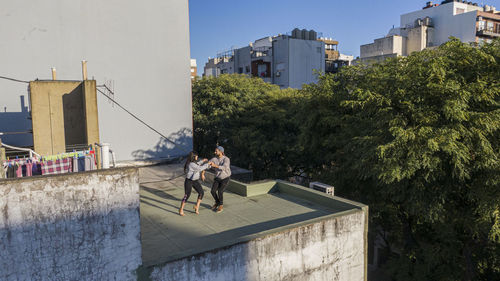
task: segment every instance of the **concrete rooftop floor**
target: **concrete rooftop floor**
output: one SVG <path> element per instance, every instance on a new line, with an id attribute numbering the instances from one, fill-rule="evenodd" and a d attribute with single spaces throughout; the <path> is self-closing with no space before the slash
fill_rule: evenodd
<path id="1" fill-rule="evenodd" d="M 184 178 L 182 174 L 182 165 L 172 165 L 145 167 L 140 169 L 140 210 L 143 265 L 149 266 L 166 262 L 201 253 L 237 243 L 246 237 L 265 231 L 287 226 L 334 213 L 338 211 L 324 206 L 283 193 L 272 193 L 250 197 L 244 197 L 228 191 L 224 192 L 224 212 L 216 213 L 209 209 L 214 203 L 208 186 L 204 186 L 205 195 L 201 205 L 199 216 L 194 213 L 193 207 L 198 194 L 193 190 L 184 211 L 184 217 L 178 215 L 178 209 L 184 193 Z"/>

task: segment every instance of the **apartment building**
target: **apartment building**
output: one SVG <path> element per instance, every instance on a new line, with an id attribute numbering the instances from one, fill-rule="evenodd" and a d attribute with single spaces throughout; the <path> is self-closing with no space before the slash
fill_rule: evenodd
<path id="1" fill-rule="evenodd" d="M 191 81 L 194 81 L 197 76 L 197 63 L 196 59 L 191 59 L 190 62 Z"/>
<path id="2" fill-rule="evenodd" d="M 426 48 L 438 46 L 448 41 L 451 36 L 458 38 L 462 41 L 476 43 L 489 42 L 494 38 L 500 36 L 500 13 L 496 11 L 495 7 L 487 5 L 481 6 L 476 3 L 464 1 L 451 0 L 447 0 L 437 4 L 428 1 L 423 9 L 401 15 L 400 20 L 400 27 L 392 28 L 385 37 L 376 39 L 371 44 L 360 45 L 360 58 L 357 62 L 371 62 L 382 61 L 389 57 L 406 56 L 416 51 L 420 51 Z"/>
<path id="3" fill-rule="evenodd" d="M 338 50 L 338 41 L 328 38 L 318 37 L 317 31 L 296 28 L 290 34 L 261 38 L 245 47 L 234 49 L 219 53 L 216 58 L 209 58 L 204 69 L 204 76 L 208 77 L 235 73 L 248 75 L 254 77 L 260 77 L 266 82 L 278 85 L 282 88 L 301 88 L 303 84 L 307 84 L 317 82 L 317 73 L 336 72 L 341 66 L 350 64 L 352 57 L 340 54 Z"/>
<path id="4" fill-rule="evenodd" d="M 338 51 L 338 41 L 334 40 L 331 38 L 326 38 L 320 37 L 318 40 L 325 43 L 325 73 L 334 73 L 338 72 L 341 67 L 350 65 L 354 58 L 353 56 L 342 54 Z"/>

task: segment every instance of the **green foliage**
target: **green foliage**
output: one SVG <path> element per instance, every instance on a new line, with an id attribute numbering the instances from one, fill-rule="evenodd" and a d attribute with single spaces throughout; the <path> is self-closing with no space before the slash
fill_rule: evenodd
<path id="1" fill-rule="evenodd" d="M 233 164 L 246 168 L 253 169 L 255 178 L 285 178 L 293 175 L 295 163 L 300 163 L 297 158 L 299 154 L 298 142 L 299 128 L 295 117 L 300 97 L 295 89 L 280 90 L 278 86 L 265 83 L 261 78 L 248 78 L 244 75 L 223 75 L 217 78 L 204 78 L 196 82 L 193 87 L 194 147 L 204 155 L 211 155 L 216 145 L 223 145 Z"/>
<path id="2" fill-rule="evenodd" d="M 252 169 L 256 178 L 284 178 L 303 173 L 314 179 L 334 184 L 338 195 L 370 205 L 370 235 L 382 237 L 392 255 L 386 264 L 386 274 L 395 280 L 500 280 L 500 39 L 478 48 L 452 40 L 438 48 L 415 53 L 405 58 L 395 58 L 376 65 L 345 67 L 336 75 L 322 75 L 318 83 L 305 86 L 302 90 L 282 90 L 259 79 L 238 75 L 224 75 L 218 78 L 202 78 L 193 85 L 194 147 L 204 155 L 211 154 L 216 144 L 224 145 L 234 164 Z"/>
<path id="3" fill-rule="evenodd" d="M 388 264 L 389 273 L 398 280 L 500 280 L 499 236 L 500 168 L 499 128 L 500 124 L 500 75 L 499 60 L 500 40 L 478 49 L 453 40 L 437 49 L 418 52 L 406 58 L 398 58 L 368 67 L 362 66 L 346 68 L 336 76 L 322 76 L 320 82 L 305 89 L 311 95 L 306 112 L 311 112 L 304 121 L 302 144 L 309 143 L 308 151 L 316 158 L 324 156 L 322 169 L 309 171 L 315 176 L 334 183 L 342 195 L 370 204 L 372 235 L 380 229 L 392 251 L 398 252 Z"/>

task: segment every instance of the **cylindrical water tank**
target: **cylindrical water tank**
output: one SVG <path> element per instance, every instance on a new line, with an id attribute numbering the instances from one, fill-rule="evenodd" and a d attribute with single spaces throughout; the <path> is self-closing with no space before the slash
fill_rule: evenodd
<path id="1" fill-rule="evenodd" d="M 310 30 L 309 33 L 309 40 L 316 40 L 317 38 L 317 32 L 313 31 L 315 30 Z"/>
<path id="2" fill-rule="evenodd" d="M 301 32 L 301 39 L 308 40 L 309 35 L 307 30 L 306 29 L 302 29 Z"/>

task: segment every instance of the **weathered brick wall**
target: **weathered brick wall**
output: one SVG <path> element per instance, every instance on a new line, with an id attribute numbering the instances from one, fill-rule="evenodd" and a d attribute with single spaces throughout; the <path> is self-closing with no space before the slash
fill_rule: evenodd
<path id="1" fill-rule="evenodd" d="M 324 220 L 308 225 L 298 227 L 229 247 L 183 259 L 154 267 L 150 275 L 152 280 L 171 281 L 176 280 L 268 280 L 305 281 L 332 280 L 361 281 L 365 280 L 365 246 L 364 233 L 366 229 L 366 213 L 361 210 L 355 212 Z"/>
<path id="2" fill-rule="evenodd" d="M 0 181 L 0 280 L 136 280 L 135 271 L 141 263 L 140 225 L 139 214 L 139 189 L 137 168 L 125 168 L 64 175 L 6 180 Z"/>

